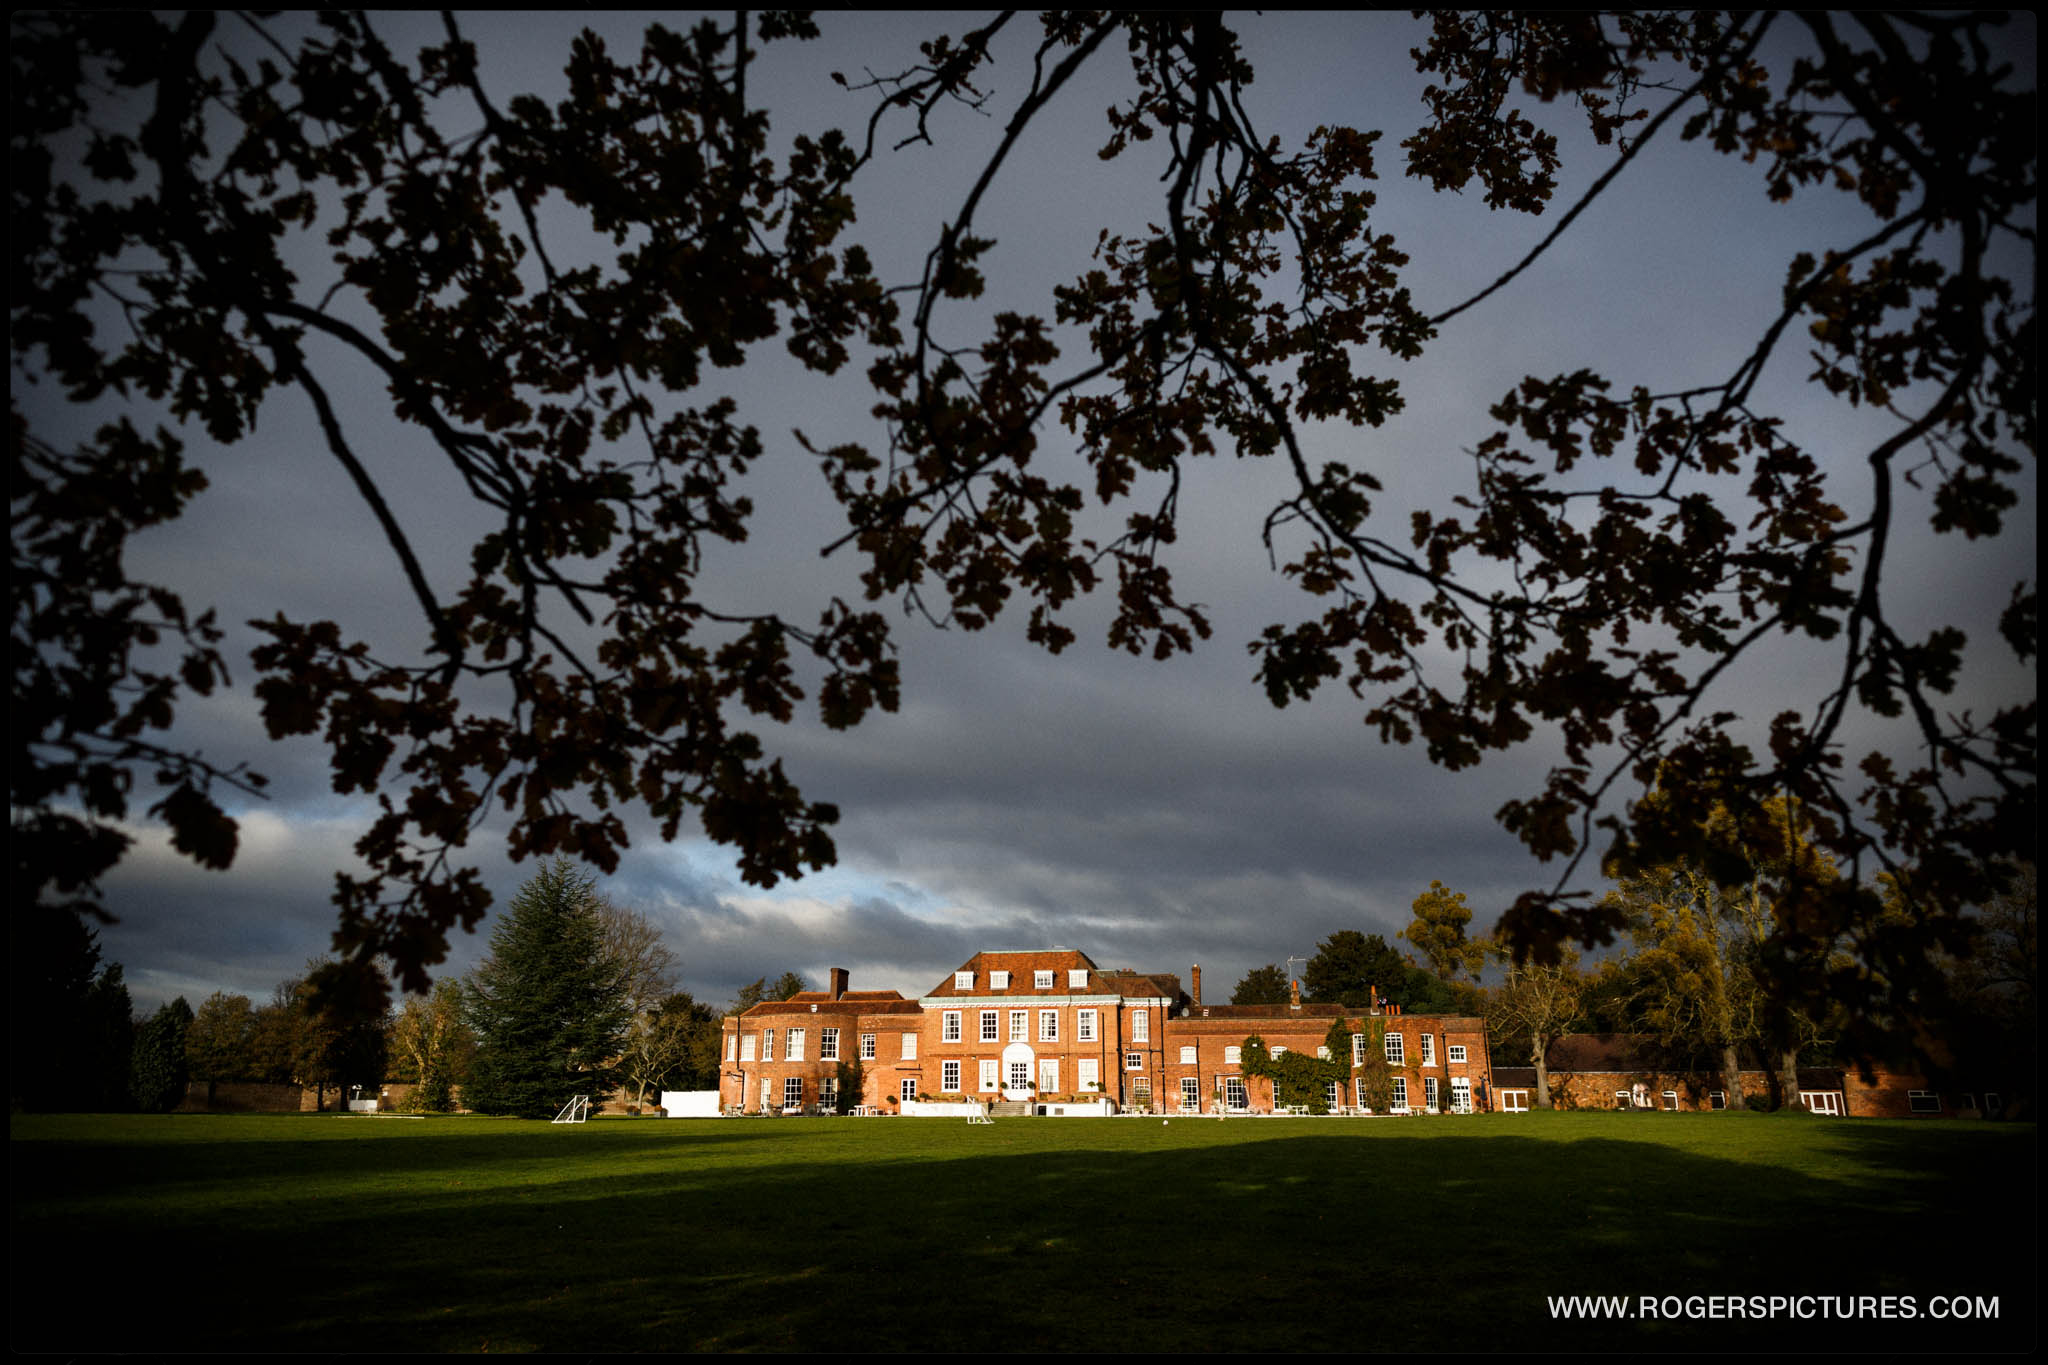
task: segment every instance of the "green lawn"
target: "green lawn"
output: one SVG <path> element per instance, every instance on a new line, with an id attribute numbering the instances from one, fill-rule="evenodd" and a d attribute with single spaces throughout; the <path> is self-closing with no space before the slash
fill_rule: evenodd
<path id="1" fill-rule="evenodd" d="M 18 1351 L 195 1350 L 1222 1350 L 1675 1348 L 2018 1349 L 2034 1343 L 2034 1127 L 1717 1115 L 1575 1114 L 1361 1120 L 1008 1120 L 991 1127 L 939 1119 L 529 1122 L 320 1116 L 13 1117 L 10 1154 L 11 1345 Z M 1547 1301 L 1558 1295 L 1891 1295 L 1999 1295 L 1996 1320 L 1559 1321 Z"/>

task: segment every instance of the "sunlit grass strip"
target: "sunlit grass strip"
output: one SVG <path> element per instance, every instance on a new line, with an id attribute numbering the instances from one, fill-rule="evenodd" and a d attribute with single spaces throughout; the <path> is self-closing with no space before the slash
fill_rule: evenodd
<path id="1" fill-rule="evenodd" d="M 468 1118 L 388 1125 L 335 1116 L 15 1117 L 10 1128 L 10 1237 L 17 1303 L 54 1302 L 89 1281 L 112 1307 L 83 1321 L 13 1314 L 16 1349 L 774 1350 L 779 1349 L 1319 1350 L 1358 1347 L 1726 1346 L 1791 1340 L 1838 1349 L 1858 1341 L 1988 1348 L 2031 1340 L 2032 1288 L 1985 1239 L 1955 1235 L 2032 1186 L 2032 1128 L 1698 1115 L 1567 1114 L 1395 1120 L 1012 1120 L 981 1128 L 942 1120 L 604 1121 L 573 1127 Z M 1995 1324 L 1831 1323 L 1566 1324 L 1548 1317 L 1547 1294 L 2003 1293 L 2004 1316 Z"/>

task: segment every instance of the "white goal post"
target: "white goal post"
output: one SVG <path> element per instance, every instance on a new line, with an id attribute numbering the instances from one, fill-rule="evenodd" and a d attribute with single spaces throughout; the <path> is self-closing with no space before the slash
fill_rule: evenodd
<path id="1" fill-rule="evenodd" d="M 565 1124 L 582 1123 L 587 1121 L 589 1109 L 589 1095 L 577 1095 L 570 1100 L 551 1122 L 555 1124 Z"/>

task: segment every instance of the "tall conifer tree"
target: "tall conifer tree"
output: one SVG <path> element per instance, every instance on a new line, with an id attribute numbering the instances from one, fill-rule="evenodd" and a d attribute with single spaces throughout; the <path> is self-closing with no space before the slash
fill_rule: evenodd
<path id="1" fill-rule="evenodd" d="M 195 1015 L 182 996 L 159 1008 L 148 1022 L 135 1031 L 130 1072 L 130 1092 L 136 1107 L 145 1112 L 169 1112 L 184 1098 L 187 1083 L 186 1034 Z"/>
<path id="2" fill-rule="evenodd" d="M 77 1106 L 84 1111 L 124 1110 L 131 1105 L 128 1085 L 135 1030 L 132 1001 L 124 980 L 123 965 L 115 961 L 102 967 L 87 992 L 79 1046 Z"/>
<path id="3" fill-rule="evenodd" d="M 620 965 L 604 953 L 593 879 L 579 874 L 572 863 L 558 858 L 542 868 L 518 893 L 493 931 L 490 953 L 472 975 L 465 994 L 480 1046 L 464 1096 L 465 1106 L 481 1112 L 532 1117 L 551 1117 L 575 1094 L 601 1095 L 612 1087 L 629 1013 Z"/>
<path id="4" fill-rule="evenodd" d="M 77 912 L 31 904 L 11 911 L 8 926 L 9 1095 L 12 1108 L 35 1110 L 126 1108 L 133 1029 L 121 965 L 103 962 L 97 934 Z"/>

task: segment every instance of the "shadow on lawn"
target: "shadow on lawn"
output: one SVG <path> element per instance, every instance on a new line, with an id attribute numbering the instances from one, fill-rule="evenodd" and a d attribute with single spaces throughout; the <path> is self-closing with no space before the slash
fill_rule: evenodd
<path id="1" fill-rule="evenodd" d="M 55 1293 L 54 1279 L 83 1262 L 130 1306 L 85 1333 L 71 1323 L 60 1341 L 15 1314 L 15 1349 L 786 1350 L 1239 1350 L 1823 1347 L 1994 1349 L 2032 1342 L 2031 1282 L 2005 1250 L 1959 1233 L 2032 1176 L 2032 1142 L 1830 1130 L 1825 1174 L 1684 1150 L 1613 1124 L 1515 1131 L 1478 1125 L 1451 1138 L 1308 1124 L 1183 1125 L 1170 1131 L 1122 1121 L 1102 1126 L 912 1129 L 903 1124 L 691 1124 L 691 1131 L 543 1132 L 444 1134 L 427 1141 L 298 1144 L 289 1163 L 322 1197 L 220 1206 L 157 1228 L 132 1226 L 135 1206 L 52 1199 L 37 1217 L 10 1214 L 18 1268 L 28 1222 L 43 1249 L 18 1294 Z M 1547 1295 L 1957 1294 L 2002 1295 L 1998 1322 L 1796 1321 L 1565 1322 L 1551 1318 Z M 441 1179 L 465 1171 L 473 1181 L 525 1166 L 533 1177 L 478 1190 Z M 200 1164 L 230 1161 L 250 1144 L 223 1143 Z"/>
<path id="2" fill-rule="evenodd" d="M 375 1140 L 375 1168 L 386 1173 L 424 1176 L 557 1161 L 565 1145 L 599 1133 L 621 1151 L 658 1147 L 676 1135 L 649 1131 L 666 1125 L 604 1121 L 576 1126 L 463 1117 L 406 1120 L 338 1115 L 249 1116 L 180 1114 L 159 1116 L 54 1116 L 38 1126 L 54 1126 L 61 1139 L 14 1146 L 17 1156 L 35 1148 L 45 1192 L 106 1188 L 116 1184 L 162 1189 L 245 1179 L 253 1174 L 307 1181 L 358 1175 L 368 1169 L 362 1140 Z M 694 1123 L 693 1143 L 761 1146 L 765 1136 L 729 1124 Z M 97 1130 L 114 1125 L 117 1137 L 102 1137 Z M 172 1140 L 150 1140 L 152 1127 Z M 81 1136 L 61 1141 L 67 1129 Z"/>

